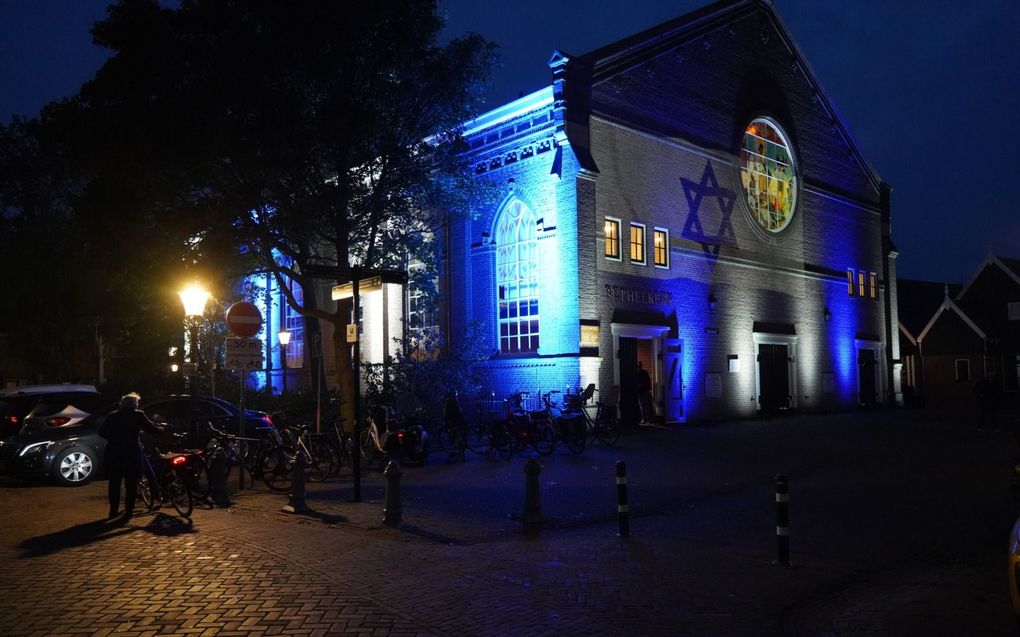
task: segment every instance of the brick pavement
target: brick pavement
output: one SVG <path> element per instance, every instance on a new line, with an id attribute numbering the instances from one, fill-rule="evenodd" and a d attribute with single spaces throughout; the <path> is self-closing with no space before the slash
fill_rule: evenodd
<path id="1" fill-rule="evenodd" d="M 612 490 L 612 459 L 673 444 L 675 432 L 644 432 L 614 451 L 592 451 L 580 458 L 558 454 L 543 461 L 543 506 L 557 521 L 534 539 L 525 539 L 508 513 L 519 510 L 523 495 L 520 458 L 510 463 L 474 458 L 464 465 L 438 462 L 405 472 L 405 526 L 394 530 L 381 526 L 382 482 L 377 472 L 365 476 L 365 503 L 351 504 L 349 480 L 312 486 L 308 500 L 317 513 L 308 517 L 279 514 L 284 495 L 248 491 L 228 510 L 199 509 L 190 528 L 160 514 L 139 517 L 121 529 L 94 520 L 106 509 L 102 482 L 79 489 L 3 487 L 8 516 L 0 522 L 5 577 L 0 580 L 0 635 L 114 634 L 133 635 L 184 634 L 259 635 L 285 634 L 426 635 L 623 635 L 918 634 L 919 616 L 941 607 L 946 617 L 983 604 L 959 589 L 964 581 L 984 602 L 981 634 L 1005 634 L 1010 617 L 988 573 L 1002 553 L 993 536 L 974 552 L 953 553 L 940 562 L 910 560 L 890 571 L 862 565 L 858 555 L 836 552 L 824 539 L 794 536 L 794 569 L 771 565 L 771 537 L 747 533 L 751 525 L 772 524 L 768 488 L 750 490 L 766 496 L 766 505 L 748 504 L 747 477 L 708 472 L 720 443 L 749 474 L 775 471 L 769 462 L 755 470 L 753 451 L 773 438 L 822 426 L 846 426 L 841 420 L 804 418 L 767 429 L 756 423 L 682 431 L 683 449 L 663 456 L 660 462 L 683 464 L 676 475 L 648 477 L 631 460 L 635 510 L 631 539 L 620 540 L 602 489 Z M 823 462 L 812 476 L 794 483 L 794 525 L 822 524 L 806 518 L 813 480 L 832 487 Z M 986 448 L 953 438 L 944 445 L 978 463 Z M 654 487 L 661 481 L 678 494 L 664 500 Z M 889 476 L 877 475 L 876 483 L 900 478 L 893 469 Z M 476 486 L 464 476 L 483 477 Z M 841 454 L 855 453 L 844 442 Z"/>

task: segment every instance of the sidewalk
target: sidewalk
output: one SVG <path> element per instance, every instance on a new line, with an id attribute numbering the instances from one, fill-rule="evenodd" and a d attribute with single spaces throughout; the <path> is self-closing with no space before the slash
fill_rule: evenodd
<path id="1" fill-rule="evenodd" d="M 466 463 L 448 463 L 434 454 L 426 467 L 403 470 L 403 525 L 393 530 L 382 525 L 384 481 L 377 469 L 365 473 L 361 503 L 353 503 L 351 477 L 308 487 L 308 516 L 281 513 L 288 496 L 255 489 L 238 494 L 231 509 L 197 509 L 191 527 L 160 513 L 138 517 L 121 529 L 96 521 L 105 510 L 105 482 L 78 489 L 2 486 L 8 514 L 0 523 L 6 577 L 0 579 L 0 635 L 108 634 L 129 635 L 184 634 L 255 635 L 286 634 L 430 635 L 863 635 L 1014 634 L 1003 579 L 1005 538 L 997 535 L 1009 520 L 1008 485 L 992 493 L 1009 453 L 996 439 L 975 439 L 952 423 L 930 422 L 910 412 L 878 412 L 866 418 L 839 415 L 632 432 L 614 449 L 595 448 L 575 457 L 562 450 L 540 461 L 542 510 L 552 520 L 535 538 L 525 537 L 513 516 L 524 504 L 524 456 L 508 462 L 469 455 Z M 773 476 L 781 471 L 791 475 L 791 568 L 775 565 Z M 617 538 L 615 460 L 626 459 L 630 485 L 631 538 Z"/>

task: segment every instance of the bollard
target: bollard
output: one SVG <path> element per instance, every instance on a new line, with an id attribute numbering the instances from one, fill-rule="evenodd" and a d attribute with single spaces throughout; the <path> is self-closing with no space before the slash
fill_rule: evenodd
<path id="1" fill-rule="evenodd" d="M 788 502 L 788 481 L 786 475 L 778 474 L 776 478 L 776 490 L 775 497 L 777 517 L 776 535 L 777 539 L 777 563 L 784 566 L 790 566 L 789 551 L 789 525 Z"/>
<path id="2" fill-rule="evenodd" d="M 303 449 L 299 449 L 295 456 L 292 468 L 293 479 L 291 491 L 288 502 L 282 509 L 283 512 L 292 513 L 304 513 L 309 510 L 305 501 L 306 491 L 305 487 L 307 459 Z"/>
<path id="3" fill-rule="evenodd" d="M 629 513 L 627 487 L 626 466 L 624 461 L 617 461 L 616 464 L 618 511 L 619 523 L 619 537 L 625 538 L 629 536 Z"/>
<path id="4" fill-rule="evenodd" d="M 210 484 L 212 501 L 215 506 L 222 507 L 227 507 L 232 504 L 227 494 L 226 487 L 227 470 L 228 468 L 226 455 L 220 450 L 216 450 L 211 457 L 211 465 L 209 469 Z"/>
<path id="5" fill-rule="evenodd" d="M 402 510 L 400 490 L 400 480 L 403 475 L 399 465 L 395 460 L 391 460 L 387 465 L 383 472 L 386 479 L 386 487 L 383 524 L 390 526 L 395 526 L 401 524 L 402 514 Z"/>
<path id="6" fill-rule="evenodd" d="M 526 477 L 526 486 L 524 512 L 522 518 L 525 533 L 530 535 L 536 533 L 544 520 L 541 510 L 538 476 L 542 470 L 542 465 L 532 456 L 525 465 L 524 470 Z"/>

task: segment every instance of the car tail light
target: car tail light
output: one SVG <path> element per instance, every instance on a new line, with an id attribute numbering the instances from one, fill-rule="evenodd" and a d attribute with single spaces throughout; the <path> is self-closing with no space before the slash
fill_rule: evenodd
<path id="1" fill-rule="evenodd" d="M 265 424 L 269 426 L 273 426 L 273 423 L 271 419 L 268 415 L 264 415 L 261 419 Z"/>
<path id="2" fill-rule="evenodd" d="M 59 427 L 64 425 L 68 423 L 71 419 L 65 416 L 59 416 L 57 417 L 53 417 L 46 420 L 47 425 L 51 427 Z"/>
<path id="3" fill-rule="evenodd" d="M 10 415 L 12 416 L 3 416 L 3 423 L 7 425 L 15 426 L 19 424 L 19 418 L 16 416 Z"/>
<path id="4" fill-rule="evenodd" d="M 180 465 L 186 462 L 187 458 L 184 456 L 176 456 L 171 459 L 171 464 L 175 466 Z"/>

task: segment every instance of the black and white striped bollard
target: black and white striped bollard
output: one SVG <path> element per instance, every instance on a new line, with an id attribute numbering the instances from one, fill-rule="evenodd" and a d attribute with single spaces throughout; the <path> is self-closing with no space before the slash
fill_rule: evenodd
<path id="1" fill-rule="evenodd" d="M 788 481 L 786 475 L 778 474 L 776 478 L 776 491 L 775 496 L 777 519 L 776 533 L 777 541 L 777 563 L 784 566 L 790 566 L 789 551 L 789 517 L 788 504 L 789 500 Z"/>
<path id="2" fill-rule="evenodd" d="M 629 517 L 627 487 L 626 466 L 623 461 L 616 461 L 616 468 L 617 493 L 618 501 L 619 537 L 629 537 Z"/>

